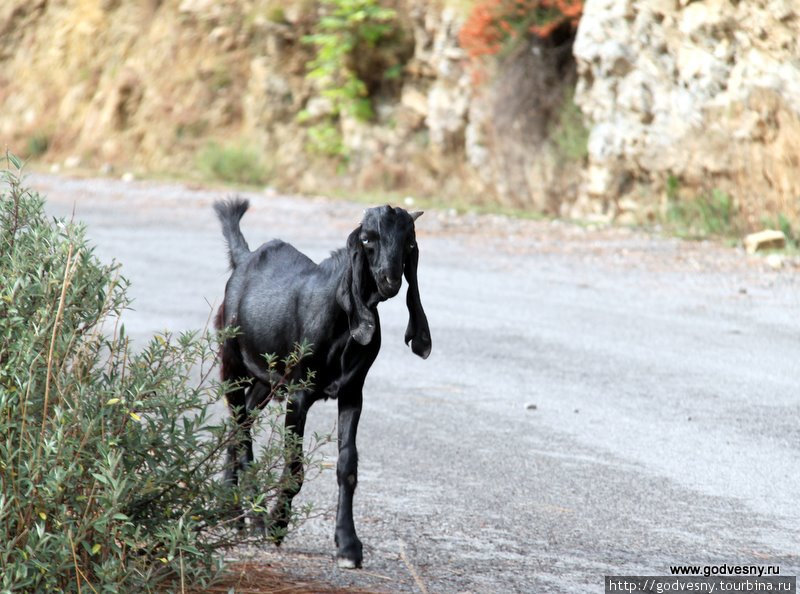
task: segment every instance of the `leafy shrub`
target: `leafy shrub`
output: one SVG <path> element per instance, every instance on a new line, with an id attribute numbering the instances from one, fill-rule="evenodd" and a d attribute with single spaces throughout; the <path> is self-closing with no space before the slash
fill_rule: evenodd
<path id="1" fill-rule="evenodd" d="M 347 150 L 343 143 L 343 139 L 339 128 L 333 122 L 327 121 L 311 126 L 308 130 L 308 148 L 311 152 L 326 156 L 332 156 L 347 157 Z"/>
<path id="2" fill-rule="evenodd" d="M 327 13 L 320 19 L 314 33 L 305 37 L 303 41 L 316 47 L 317 55 L 309 64 L 308 78 L 319 81 L 322 96 L 331 102 L 331 112 L 324 122 L 310 126 L 310 142 L 312 150 L 343 157 L 341 142 L 330 142 L 330 128 L 343 112 L 362 120 L 370 120 L 374 115 L 370 94 L 368 76 L 379 81 L 397 79 L 402 69 L 401 57 L 392 52 L 377 53 L 376 46 L 399 36 L 395 10 L 380 6 L 379 0 L 322 0 Z M 308 120 L 308 113 L 301 112 L 300 121 Z M 318 142 L 320 137 L 329 139 L 322 143 Z"/>
<path id="3" fill-rule="evenodd" d="M 320 80 L 323 88 L 322 95 L 332 100 L 334 115 L 346 110 L 360 119 L 370 119 L 373 114 L 366 83 L 359 78 L 352 65 L 352 53 L 363 46 L 372 47 L 392 32 L 394 26 L 392 22 L 396 17 L 396 11 L 379 6 L 378 0 L 322 0 L 329 11 L 320 21 L 318 27 L 319 31 L 304 38 L 305 42 L 317 46 L 317 56 L 309 65 L 308 78 Z"/>
<path id="4" fill-rule="evenodd" d="M 269 173 L 256 149 L 242 145 L 231 145 L 223 146 L 216 143 L 210 143 L 200 154 L 198 158 L 198 167 L 208 176 L 223 181 L 251 185 L 261 185 L 268 181 Z"/>
<path id="5" fill-rule="evenodd" d="M 47 152 L 50 144 L 50 137 L 45 133 L 39 132 L 34 134 L 28 139 L 27 148 L 27 155 L 30 157 L 38 157 Z"/>
<path id="6" fill-rule="evenodd" d="M 128 303 L 126 285 L 117 266 L 100 264 L 86 240 L 83 227 L 71 222 L 49 220 L 43 212 L 43 198 L 21 187 L 18 171 L 5 170 L 0 191 L 0 553 L 0 591 L 86 591 L 109 592 L 162 589 L 190 583 L 203 588 L 222 567 L 214 551 L 260 536 L 227 528 L 246 514 L 260 514 L 287 482 L 281 478 L 282 438 L 274 414 L 260 414 L 259 421 L 274 430 L 255 464 L 244 476 L 239 490 L 223 484 L 219 459 L 235 434 L 228 421 L 213 418 L 209 408 L 230 386 L 210 381 L 217 339 L 210 333 L 159 334 L 135 353 L 118 318 Z M 301 385 L 292 381 L 278 388 L 276 396 L 286 396 Z M 301 348 L 284 362 L 291 371 L 306 351 Z M 18 170 L 20 162 L 8 157 Z"/>

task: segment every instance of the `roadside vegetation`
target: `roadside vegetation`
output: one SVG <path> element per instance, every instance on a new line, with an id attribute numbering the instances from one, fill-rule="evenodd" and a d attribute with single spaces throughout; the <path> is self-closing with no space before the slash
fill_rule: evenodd
<path id="1" fill-rule="evenodd" d="M 769 228 L 779 230 L 783 232 L 786 238 L 787 249 L 795 252 L 800 250 L 800 234 L 797 229 L 793 227 L 788 217 L 783 213 L 779 213 L 773 217 L 766 217 L 762 218 L 762 224 L 765 228 Z"/>
<path id="2" fill-rule="evenodd" d="M 705 194 L 689 198 L 681 197 L 680 192 L 680 185 L 678 179 L 671 175 L 667 180 L 666 190 L 667 198 L 667 206 L 663 222 L 669 231 L 681 237 L 696 239 L 711 237 L 738 236 L 742 230 L 737 219 L 733 198 L 727 193 L 716 188 Z"/>
<path id="3" fill-rule="evenodd" d="M 280 406 L 261 414 L 255 424 L 266 444 L 236 490 L 222 481 L 222 457 L 236 430 L 227 418 L 212 417 L 210 407 L 231 387 L 214 381 L 214 365 L 219 336 L 212 332 L 159 333 L 144 344 L 133 345 L 120 318 L 128 305 L 127 284 L 117 264 L 102 264 L 95 255 L 82 226 L 69 220 L 51 220 L 44 212 L 44 198 L 23 187 L 18 159 L 7 155 L 9 167 L 0 172 L 0 538 L 0 591 L 56 591 L 79 592 L 156 591 L 204 588 L 225 574 L 219 552 L 247 541 L 263 540 L 265 536 L 232 527 L 243 518 L 264 513 L 279 490 L 289 486 L 282 475 L 284 433 L 279 423 Z M 315 448 L 328 438 L 317 436 L 304 463 L 318 469 Z M 291 381 L 278 389 L 276 396 L 284 397 L 299 386 Z M 293 525 L 309 513 L 308 507 L 294 510 Z M 296 364 L 304 354 L 298 350 L 287 363 Z"/>
<path id="4" fill-rule="evenodd" d="M 269 179 L 269 168 L 256 148 L 243 144 L 230 144 L 222 145 L 212 141 L 199 154 L 197 158 L 198 169 L 209 179 L 237 184 L 250 185 L 264 185 Z"/>
<path id="5" fill-rule="evenodd" d="M 43 132 L 37 132 L 30 136 L 27 143 L 27 156 L 30 158 L 35 158 L 40 157 L 46 153 L 50 144 L 50 139 L 49 135 Z"/>
<path id="6" fill-rule="evenodd" d="M 748 230 L 748 226 L 741 213 L 735 198 L 723 190 L 716 188 L 698 195 L 689 195 L 681 188 L 680 181 L 674 175 L 666 179 L 666 203 L 658 222 L 667 233 L 686 239 L 702 240 L 711 238 L 726 241 L 732 244 L 739 244 Z M 762 217 L 760 224 L 761 228 L 781 231 L 785 237 L 785 251 L 796 252 L 798 248 L 798 234 L 785 214 L 779 213 L 771 217 Z"/>

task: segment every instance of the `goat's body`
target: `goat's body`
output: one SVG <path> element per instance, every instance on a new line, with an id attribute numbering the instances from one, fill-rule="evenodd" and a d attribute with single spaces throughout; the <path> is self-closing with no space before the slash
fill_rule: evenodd
<path id="1" fill-rule="evenodd" d="M 348 317 L 331 297 L 341 280 L 347 261 L 342 249 L 336 252 L 318 265 L 288 243 L 274 239 L 240 259 L 227 284 L 224 305 L 224 326 L 238 327 L 240 331 L 235 339 L 237 350 L 244 354 L 242 363 L 253 378 L 264 380 L 268 371 L 265 358 L 250 358 L 245 353 L 274 354 L 285 358 L 295 347 L 295 343 L 303 340 L 312 346 L 312 355 L 294 370 L 299 378 L 308 368 L 316 372 L 314 392 L 310 395 L 313 400 L 332 395 L 326 388 L 335 384 L 340 388 L 346 387 L 341 384 L 348 374 L 340 363 L 345 349 L 365 355 L 374 350 L 377 356 L 376 345 L 360 346 L 348 333 Z M 377 307 L 374 312 L 377 320 Z"/>
<path id="2" fill-rule="evenodd" d="M 357 482 L 356 432 L 362 406 L 362 389 L 367 373 L 379 352 L 381 340 L 377 303 L 398 293 L 403 273 L 409 284 L 407 302 L 410 316 L 405 342 L 411 341 L 413 352 L 425 358 L 430 351 L 430 337 L 416 282 L 417 252 L 412 215 L 401 209 L 370 209 L 382 213 L 367 234 L 360 238 L 361 226 L 349 235 L 347 247 L 334 252 L 318 265 L 287 243 L 275 239 L 250 252 L 238 224 L 248 205 L 244 200 L 215 203 L 228 246 L 232 273 L 226 286 L 225 298 L 217 319 L 218 327 L 239 327 L 237 336 L 226 339 L 221 354 L 223 380 L 252 380 L 226 394 L 231 411 L 243 429 L 241 441 L 229 448 L 227 474 L 229 481 L 236 482 L 240 471 L 253 460 L 249 412 L 264 407 L 275 381 L 264 354 L 285 358 L 302 342 L 310 345 L 312 353 L 293 370 L 294 379 L 304 378 L 310 369 L 314 372 L 313 386 L 291 395 L 286 412 L 286 428 L 300 438 L 300 442 L 287 445 L 287 462 L 283 472 L 289 480 L 271 513 L 272 527 L 277 531 L 276 542 L 287 525 L 292 498 L 299 492 L 303 480 L 302 443 L 306 416 L 311 404 L 325 397 L 338 399 L 338 447 L 337 478 L 339 489 L 335 537 L 341 567 L 360 567 L 363 547 L 356 535 L 352 512 L 352 500 Z M 386 253 L 378 260 L 379 250 L 371 244 L 381 231 L 387 233 Z"/>

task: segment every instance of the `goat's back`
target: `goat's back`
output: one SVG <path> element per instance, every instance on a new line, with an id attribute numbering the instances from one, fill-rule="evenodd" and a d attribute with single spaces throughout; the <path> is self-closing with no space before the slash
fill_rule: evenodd
<path id="1" fill-rule="evenodd" d="M 250 352 L 278 354 L 281 358 L 289 353 L 296 343 L 305 341 L 312 344 L 313 350 L 326 349 L 333 340 L 338 327 L 346 328 L 346 324 L 336 323 L 343 313 L 335 301 L 335 294 L 338 280 L 329 267 L 321 267 L 291 245 L 279 240 L 272 240 L 251 253 L 248 259 L 234 270 L 226 288 L 225 303 L 225 325 L 239 327 L 242 346 Z"/>

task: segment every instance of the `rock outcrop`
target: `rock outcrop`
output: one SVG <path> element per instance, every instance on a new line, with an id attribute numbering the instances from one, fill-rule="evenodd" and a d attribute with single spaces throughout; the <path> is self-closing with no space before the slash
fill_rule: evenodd
<path id="1" fill-rule="evenodd" d="M 24 153 L 33 140 L 48 147 L 46 158 L 110 171 L 116 166 L 147 171 L 191 171 L 198 168 L 197 157 L 210 142 L 245 145 L 262 155 L 271 185 L 308 192 L 333 189 L 390 190 L 458 198 L 459 202 L 499 200 L 506 204 L 555 211 L 576 192 L 580 163 L 566 176 L 563 162 L 549 156 L 546 134 L 529 130 L 529 119 L 543 123 L 536 86 L 517 92 L 516 86 L 532 79 L 524 68 L 541 69 L 527 46 L 483 85 L 474 85 L 466 54 L 459 46 L 458 33 L 469 9 L 429 0 L 398 0 L 394 3 L 408 48 L 402 77 L 389 94 L 380 92 L 373 97 L 374 120 L 364 122 L 342 113 L 338 126 L 348 158 L 346 167 L 307 151 L 307 127 L 325 119 L 333 107 L 305 72 L 315 49 L 302 38 L 311 32 L 324 8 L 319 2 L 258 0 L 144 0 L 140 2 L 88 0 L 77 3 L 55 3 L 42 0 L 7 0 L 0 12 L 0 136 L 13 150 Z"/>
<path id="2" fill-rule="evenodd" d="M 783 213 L 796 225 L 800 219 L 800 14 L 800 4 L 792 0 L 587 0 L 574 47 L 579 72 L 576 100 L 591 123 L 588 166 L 579 210 L 604 209 L 614 215 L 621 199 L 633 198 L 635 202 L 648 202 L 648 197 L 662 195 L 667 179 L 686 196 L 698 196 L 715 189 L 729 193 L 749 226 L 757 228 L 768 214 Z"/>
<path id="3" fill-rule="evenodd" d="M 332 105 L 305 71 L 315 49 L 302 38 L 312 32 L 324 6 L 308 0 L 172 0 L 49 2 L 42 0 L 5 0 L 0 15 L 0 139 L 15 151 L 47 147 L 49 158 L 111 170 L 112 165 L 149 171 L 193 171 L 198 156 L 210 141 L 247 145 L 262 155 L 272 185 L 302 191 L 376 189 L 487 201 L 586 218 L 632 223 L 657 214 L 668 196 L 689 198 L 723 191 L 751 228 L 781 213 L 797 230 L 800 218 L 800 5 L 794 0 L 586 0 L 577 35 L 570 28 L 546 40 L 529 36 L 495 61 L 483 83 L 477 86 L 458 35 L 470 7 L 432 0 L 392 0 L 404 40 L 402 77 L 373 98 L 374 120 L 363 122 L 343 113 L 337 125 L 348 157 L 345 167 L 307 151 L 307 126 L 330 116 Z M 588 137 L 570 97 L 576 78 L 575 98 L 591 131 Z"/>

